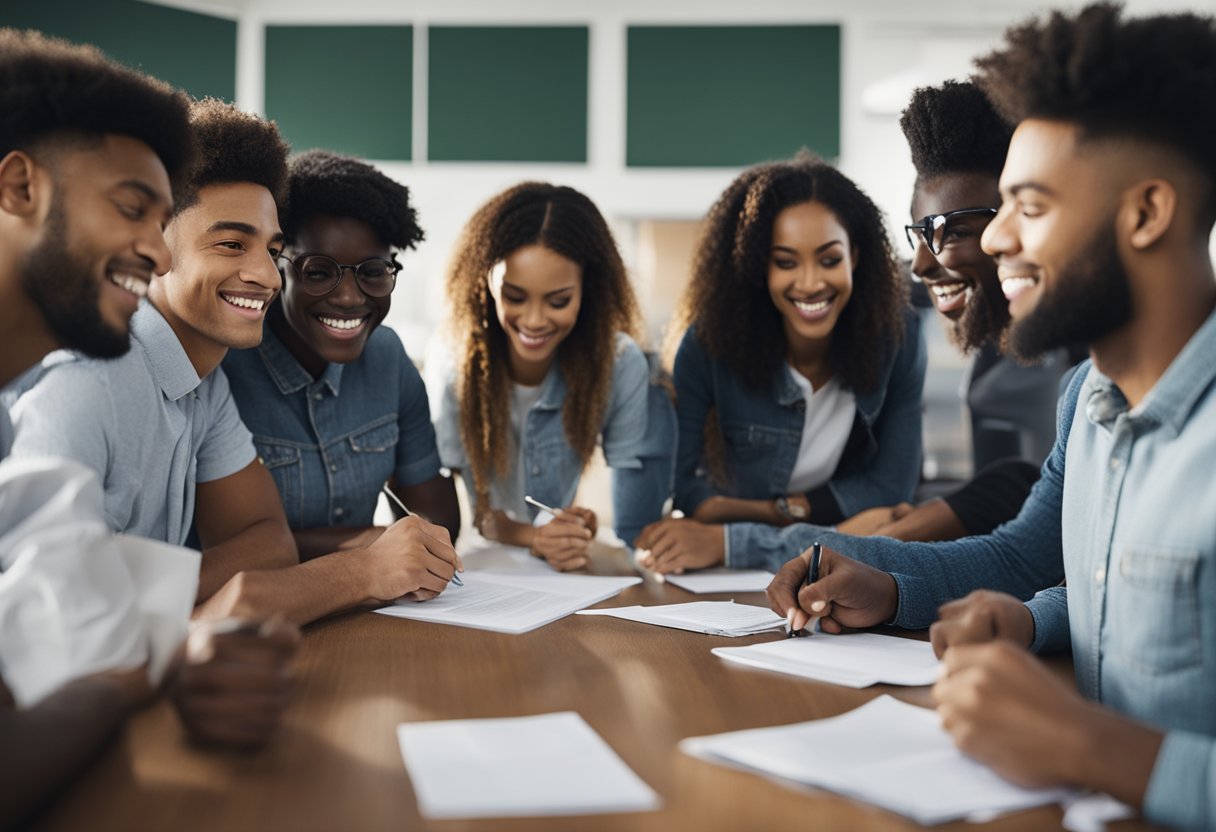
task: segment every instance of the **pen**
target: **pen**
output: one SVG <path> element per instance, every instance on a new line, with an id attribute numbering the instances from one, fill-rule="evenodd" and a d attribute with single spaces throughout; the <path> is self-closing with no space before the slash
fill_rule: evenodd
<path id="1" fill-rule="evenodd" d="M 405 517 L 413 516 L 413 513 L 408 509 L 400 498 L 389 487 L 386 482 L 382 487 L 382 493 L 402 512 Z M 455 571 L 450 582 L 457 586 L 463 586 L 463 582 Z"/>
<path id="2" fill-rule="evenodd" d="M 562 513 L 561 510 L 550 507 L 530 496 L 524 496 L 525 502 L 542 511 L 545 511 L 556 517 Z"/>
<path id="3" fill-rule="evenodd" d="M 817 540 L 813 545 L 812 550 L 811 562 L 802 589 L 819 580 L 822 546 Z M 793 612 L 792 609 L 787 619 L 787 638 L 791 638 L 797 635 L 792 627 Z M 814 616 L 809 619 L 801 632 L 812 631 L 820 616 Z"/>

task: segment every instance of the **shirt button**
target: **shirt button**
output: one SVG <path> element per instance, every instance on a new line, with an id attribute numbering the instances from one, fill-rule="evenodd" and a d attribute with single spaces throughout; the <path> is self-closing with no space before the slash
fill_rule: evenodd
<path id="1" fill-rule="evenodd" d="M 337 472 L 338 468 L 339 467 L 335 464 L 337 463 L 331 463 L 329 467 L 331 472 Z"/>
<path id="2" fill-rule="evenodd" d="M 1102 566 L 1096 570 L 1094 575 L 1096 583 L 1103 584 L 1106 574 L 1106 570 Z"/>
<path id="3" fill-rule="evenodd" d="M 344 514 L 344 509 L 341 507 L 337 507 L 334 512 L 336 517 L 342 517 Z"/>
<path id="4" fill-rule="evenodd" d="M 317 401 L 321 401 L 324 395 L 320 392 L 318 392 L 314 394 L 313 398 Z"/>
<path id="5" fill-rule="evenodd" d="M 1110 468 L 1112 471 L 1116 471 L 1120 468 L 1121 464 L 1121 460 L 1117 458 L 1112 458 L 1110 461 Z"/>
<path id="6" fill-rule="evenodd" d="M 534 466 L 533 465 L 532 472 L 535 476 L 540 474 L 540 470 L 539 466 Z"/>

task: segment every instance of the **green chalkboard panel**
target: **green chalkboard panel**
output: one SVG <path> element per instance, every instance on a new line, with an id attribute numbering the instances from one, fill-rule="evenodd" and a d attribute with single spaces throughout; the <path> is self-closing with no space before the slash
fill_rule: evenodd
<path id="1" fill-rule="evenodd" d="M 551 26 L 547 27 L 431 27 L 428 32 L 428 159 L 441 161 L 587 162 L 588 28 L 580 26 Z"/>
<path id="2" fill-rule="evenodd" d="M 783 26 L 630 26 L 627 32 L 627 166 L 741 166 L 791 155 L 804 145 L 829 158 L 840 154 L 840 28 L 833 25 Z"/>
<path id="3" fill-rule="evenodd" d="M 265 114 L 276 122 L 295 151 L 320 147 L 375 160 L 409 160 L 411 156 L 413 26 L 267 26 L 265 46 Z"/>
<path id="4" fill-rule="evenodd" d="M 1 0 L 0 5 L 0 26 L 36 29 L 71 41 L 96 45 L 112 58 L 169 82 L 197 97 L 212 96 L 232 101 L 235 95 L 237 25 L 235 21 L 133 0 Z"/>

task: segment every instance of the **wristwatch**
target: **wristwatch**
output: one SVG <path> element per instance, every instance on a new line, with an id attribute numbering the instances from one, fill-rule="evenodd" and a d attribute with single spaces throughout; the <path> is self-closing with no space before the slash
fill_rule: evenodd
<path id="1" fill-rule="evenodd" d="M 778 496 L 774 502 L 778 513 L 784 518 L 788 520 L 804 520 L 808 517 L 809 512 L 804 506 L 799 503 L 790 503 L 786 496 Z"/>

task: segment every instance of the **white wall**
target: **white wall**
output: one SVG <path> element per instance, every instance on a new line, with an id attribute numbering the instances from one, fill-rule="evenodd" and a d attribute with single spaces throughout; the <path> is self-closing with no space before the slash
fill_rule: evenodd
<path id="1" fill-rule="evenodd" d="M 411 187 L 428 240 L 407 258 L 390 321 L 403 335 L 412 354 L 421 356 L 421 344 L 442 316 L 443 274 L 452 245 L 465 220 L 487 197 L 523 179 L 537 178 L 577 187 L 594 199 L 615 227 L 628 265 L 635 263 L 633 220 L 645 218 L 693 219 L 701 216 L 738 170 L 726 169 L 649 170 L 625 168 L 625 31 L 629 24 L 840 24 L 842 28 L 842 169 L 862 186 L 888 214 L 893 228 L 906 222 L 913 172 L 896 118 L 913 87 L 966 75 L 970 58 L 996 45 L 1005 26 L 1049 7 L 1080 7 L 1076 0 L 1047 4 L 1033 0 L 946 0 L 913 3 L 906 0 L 852 0 L 847 3 L 804 0 L 709 0 L 588 2 L 584 0 L 514 0 L 506 13 L 500 0 L 342 0 L 158 0 L 163 3 L 233 17 L 239 21 L 237 104 L 252 111 L 263 111 L 263 27 L 268 24 L 413 24 L 415 36 L 412 142 L 415 158 L 426 155 L 426 26 L 432 24 L 573 24 L 590 26 L 589 159 L 586 165 L 560 164 L 382 163 L 383 170 Z M 1128 12 L 1143 13 L 1186 8 L 1216 11 L 1216 2 L 1207 0 L 1188 6 L 1167 0 L 1129 0 Z M 395 94 L 385 89 L 386 102 Z"/>

